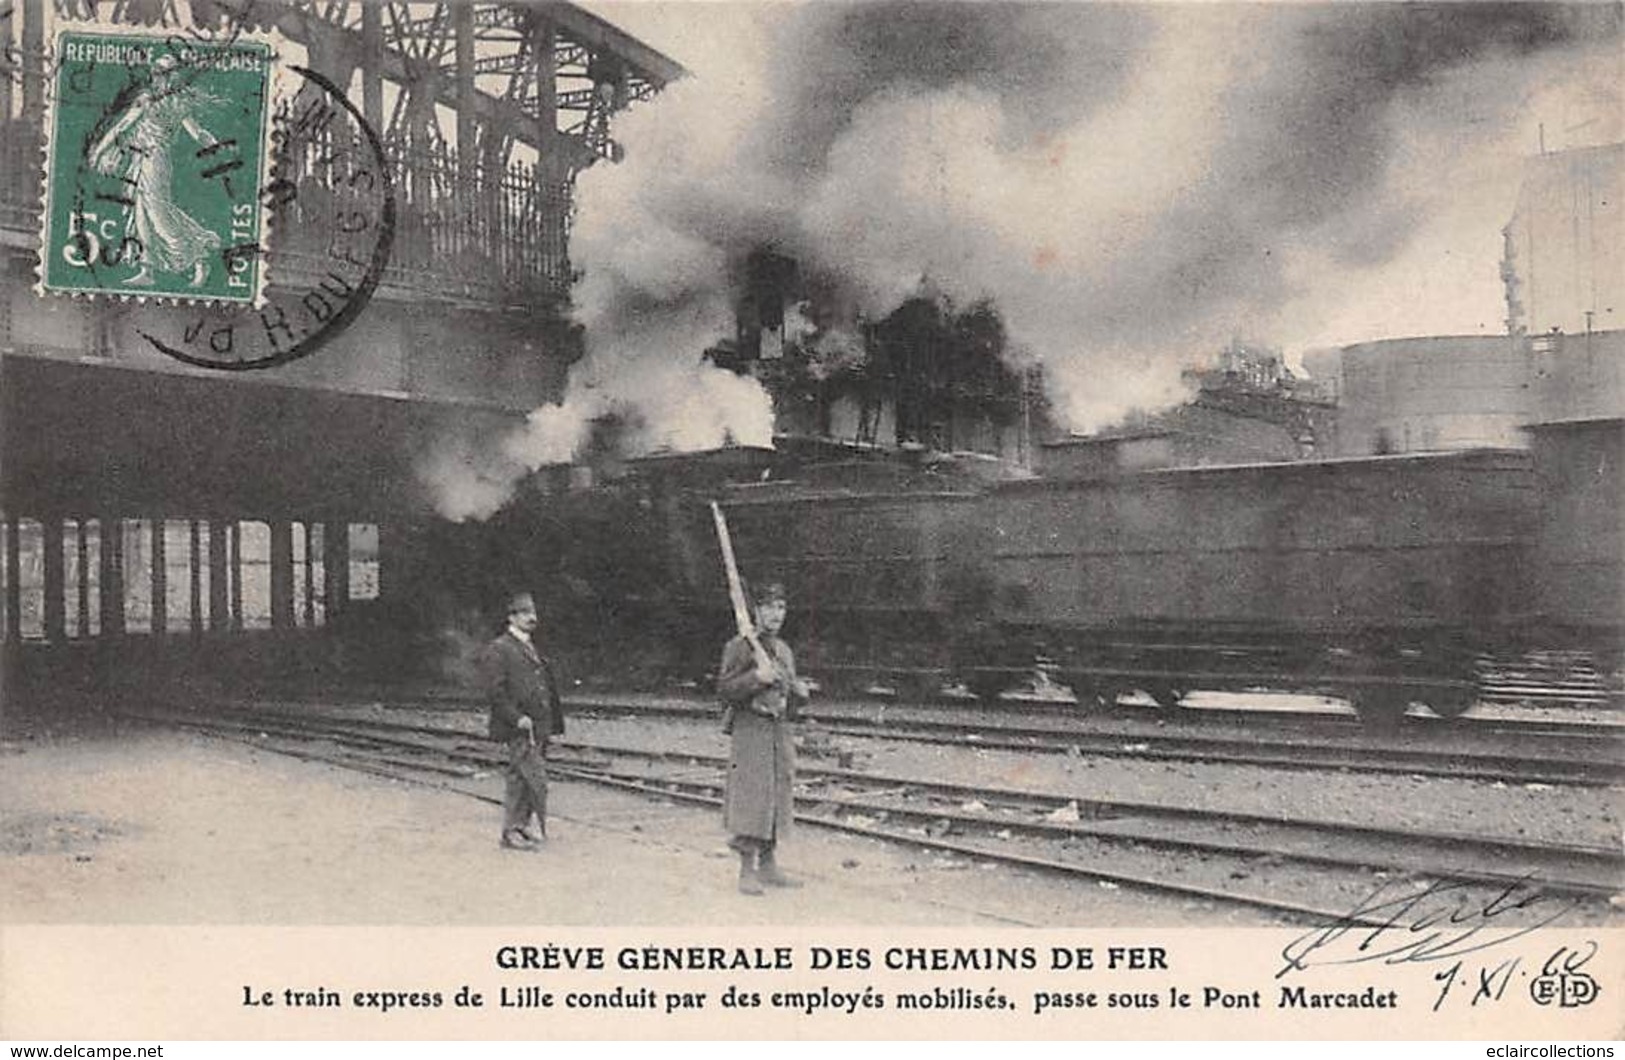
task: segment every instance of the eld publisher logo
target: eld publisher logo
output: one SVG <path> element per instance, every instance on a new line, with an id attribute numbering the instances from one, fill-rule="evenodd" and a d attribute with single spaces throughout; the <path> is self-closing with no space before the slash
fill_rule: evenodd
<path id="1" fill-rule="evenodd" d="M 1583 954 L 1569 951 L 1566 947 L 1557 951 L 1544 964 L 1541 975 L 1532 980 L 1530 986 L 1531 997 L 1538 1005 L 1547 1006 L 1555 1003 L 1564 1008 L 1577 1007 L 1589 1004 L 1596 999 L 1600 989 L 1594 977 L 1579 970 L 1595 953 L 1594 942 L 1589 951 Z"/>
<path id="2" fill-rule="evenodd" d="M 1591 1003 L 1600 991 L 1594 978 L 1585 973 L 1567 972 L 1539 976 L 1531 982 L 1531 996 L 1536 1003 L 1544 1006 L 1556 1002 L 1561 1008 L 1576 1007 Z"/>

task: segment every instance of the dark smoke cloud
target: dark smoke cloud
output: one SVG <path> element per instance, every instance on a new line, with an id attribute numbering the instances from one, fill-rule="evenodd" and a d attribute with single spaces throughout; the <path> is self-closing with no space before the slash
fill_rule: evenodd
<path id="1" fill-rule="evenodd" d="M 972 89 L 992 94 L 1004 115 L 1007 146 L 1052 133 L 1057 114 L 1075 118 L 1112 102 L 1133 70 L 1134 56 L 1155 31 L 1155 22 L 1144 7 L 1125 5 L 905 2 L 901 3 L 808 3 L 795 5 L 778 40 L 783 43 L 769 67 L 769 89 L 776 103 L 763 124 L 755 148 L 785 168 L 818 169 L 863 102 L 884 92 Z"/>
<path id="2" fill-rule="evenodd" d="M 1178 367 L 1235 331 L 1267 326 L 1282 303 L 1314 294 L 1321 268 L 1374 269 L 1403 251 L 1441 205 L 1439 185 L 1415 187 L 1396 179 L 1397 166 L 1432 152 L 1471 168 L 1474 152 L 1503 146 L 1510 118 L 1555 68 L 1585 53 L 1617 49 L 1622 25 L 1618 5 L 1500 4 L 1118 5 L 1112 4 L 800 3 L 787 8 L 762 56 L 764 98 L 726 159 L 688 165 L 658 149 L 632 194 L 647 219 L 707 246 L 733 267 L 757 244 L 794 256 L 821 275 L 845 279 L 872 315 L 892 308 L 923 277 L 964 300 L 991 295 L 1011 319 L 1013 334 L 1050 365 L 1081 425 L 1099 423 L 1133 404 L 1175 396 Z M 580 255 L 588 269 L 617 270 L 615 248 L 590 245 Z M 676 107 L 663 120 L 713 120 L 716 111 Z"/>

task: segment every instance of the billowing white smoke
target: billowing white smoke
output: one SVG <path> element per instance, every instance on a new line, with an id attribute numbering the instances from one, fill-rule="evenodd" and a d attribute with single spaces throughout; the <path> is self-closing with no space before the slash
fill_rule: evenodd
<path id="1" fill-rule="evenodd" d="M 962 305 L 990 297 L 1006 322 L 1015 355 L 1042 360 L 1057 412 L 1073 429 L 1092 429 L 1181 397 L 1180 371 L 1239 334 L 1289 349 L 1437 330 L 1439 320 L 1480 320 L 1492 331 L 1499 316 L 1499 230 L 1512 210 L 1520 155 L 1534 147 L 1528 110 L 1586 99 L 1605 117 L 1590 137 L 1619 137 L 1620 21 L 1618 5 L 1168 5 L 827 2 L 695 9 L 734 37 L 721 60 L 616 119 L 627 161 L 582 174 L 571 254 L 586 276 L 575 294 L 589 344 L 560 410 L 536 414 L 526 439 L 507 448 L 522 464 L 567 458 L 593 414 L 614 410 L 639 426 L 638 445 L 684 448 L 771 439 L 771 402 L 756 383 L 699 363 L 699 352 L 732 332 L 741 262 L 766 247 L 840 287 L 839 298 L 878 321 L 927 282 Z"/>
<path id="2" fill-rule="evenodd" d="M 440 440 L 416 462 L 416 474 L 439 514 L 455 522 L 486 519 L 495 514 L 511 496 L 514 486 L 527 470 L 523 464 L 507 457 L 500 451 L 464 437 L 448 437 Z"/>
<path id="3" fill-rule="evenodd" d="M 593 419 L 606 410 L 594 396 L 577 396 L 567 404 L 542 406 L 527 415 L 526 425 L 503 440 L 502 451 L 525 470 L 534 470 L 543 466 L 569 462 L 586 436 Z"/>
<path id="4" fill-rule="evenodd" d="M 1081 430 L 1181 397 L 1180 369 L 1242 334 L 1289 346 L 1359 341 L 1447 320 L 1499 316 L 1498 239 L 1518 184 L 1517 156 L 1534 147 L 1526 108 L 1537 95 L 1597 94 L 1618 119 L 1619 14 L 1596 5 L 1144 5 L 831 2 L 706 9 L 716 20 L 749 22 L 725 60 L 618 120 L 628 162 L 585 174 L 574 254 L 587 271 L 589 328 L 618 335 L 661 331 L 652 315 L 728 330 L 737 262 L 762 245 L 838 282 L 872 320 L 918 291 L 923 277 L 962 305 L 990 296 L 1005 319 L 1018 354 L 1043 360 L 1059 413 Z M 631 358 L 606 373 L 623 378 L 671 350 L 614 340 L 593 352 Z M 1480 302 L 1462 307 L 1464 285 Z"/>

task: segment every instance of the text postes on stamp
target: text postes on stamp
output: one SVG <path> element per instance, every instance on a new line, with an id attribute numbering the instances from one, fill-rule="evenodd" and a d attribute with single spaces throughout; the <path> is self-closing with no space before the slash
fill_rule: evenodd
<path id="1" fill-rule="evenodd" d="M 41 285 L 47 291 L 253 304 L 261 300 L 265 279 L 266 215 L 263 194 L 268 177 L 274 52 L 266 41 L 240 38 L 217 42 L 157 34 L 65 29 L 57 34 L 55 79 L 49 127 Z"/>
<path id="2" fill-rule="evenodd" d="M 300 65 L 286 68 L 302 82 L 297 93 L 278 97 L 271 116 L 272 171 L 263 198 L 271 215 L 277 246 L 269 253 L 278 272 L 262 303 L 251 310 L 213 305 L 194 306 L 173 315 L 165 331 L 143 330 L 139 334 L 156 350 L 190 365 L 227 370 L 269 369 L 311 354 L 346 330 L 369 303 L 389 262 L 396 222 L 394 183 L 381 140 L 352 102 L 326 76 Z"/>

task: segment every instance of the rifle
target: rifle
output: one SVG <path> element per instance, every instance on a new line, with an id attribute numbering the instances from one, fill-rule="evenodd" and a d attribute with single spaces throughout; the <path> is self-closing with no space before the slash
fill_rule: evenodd
<path id="1" fill-rule="evenodd" d="M 774 669 L 774 665 L 759 639 L 750 610 L 746 601 L 726 520 L 717 502 L 713 501 L 709 503 L 713 514 L 724 564 L 730 598 L 734 613 L 738 634 L 746 639 L 752 650 L 758 667 L 770 670 Z"/>

